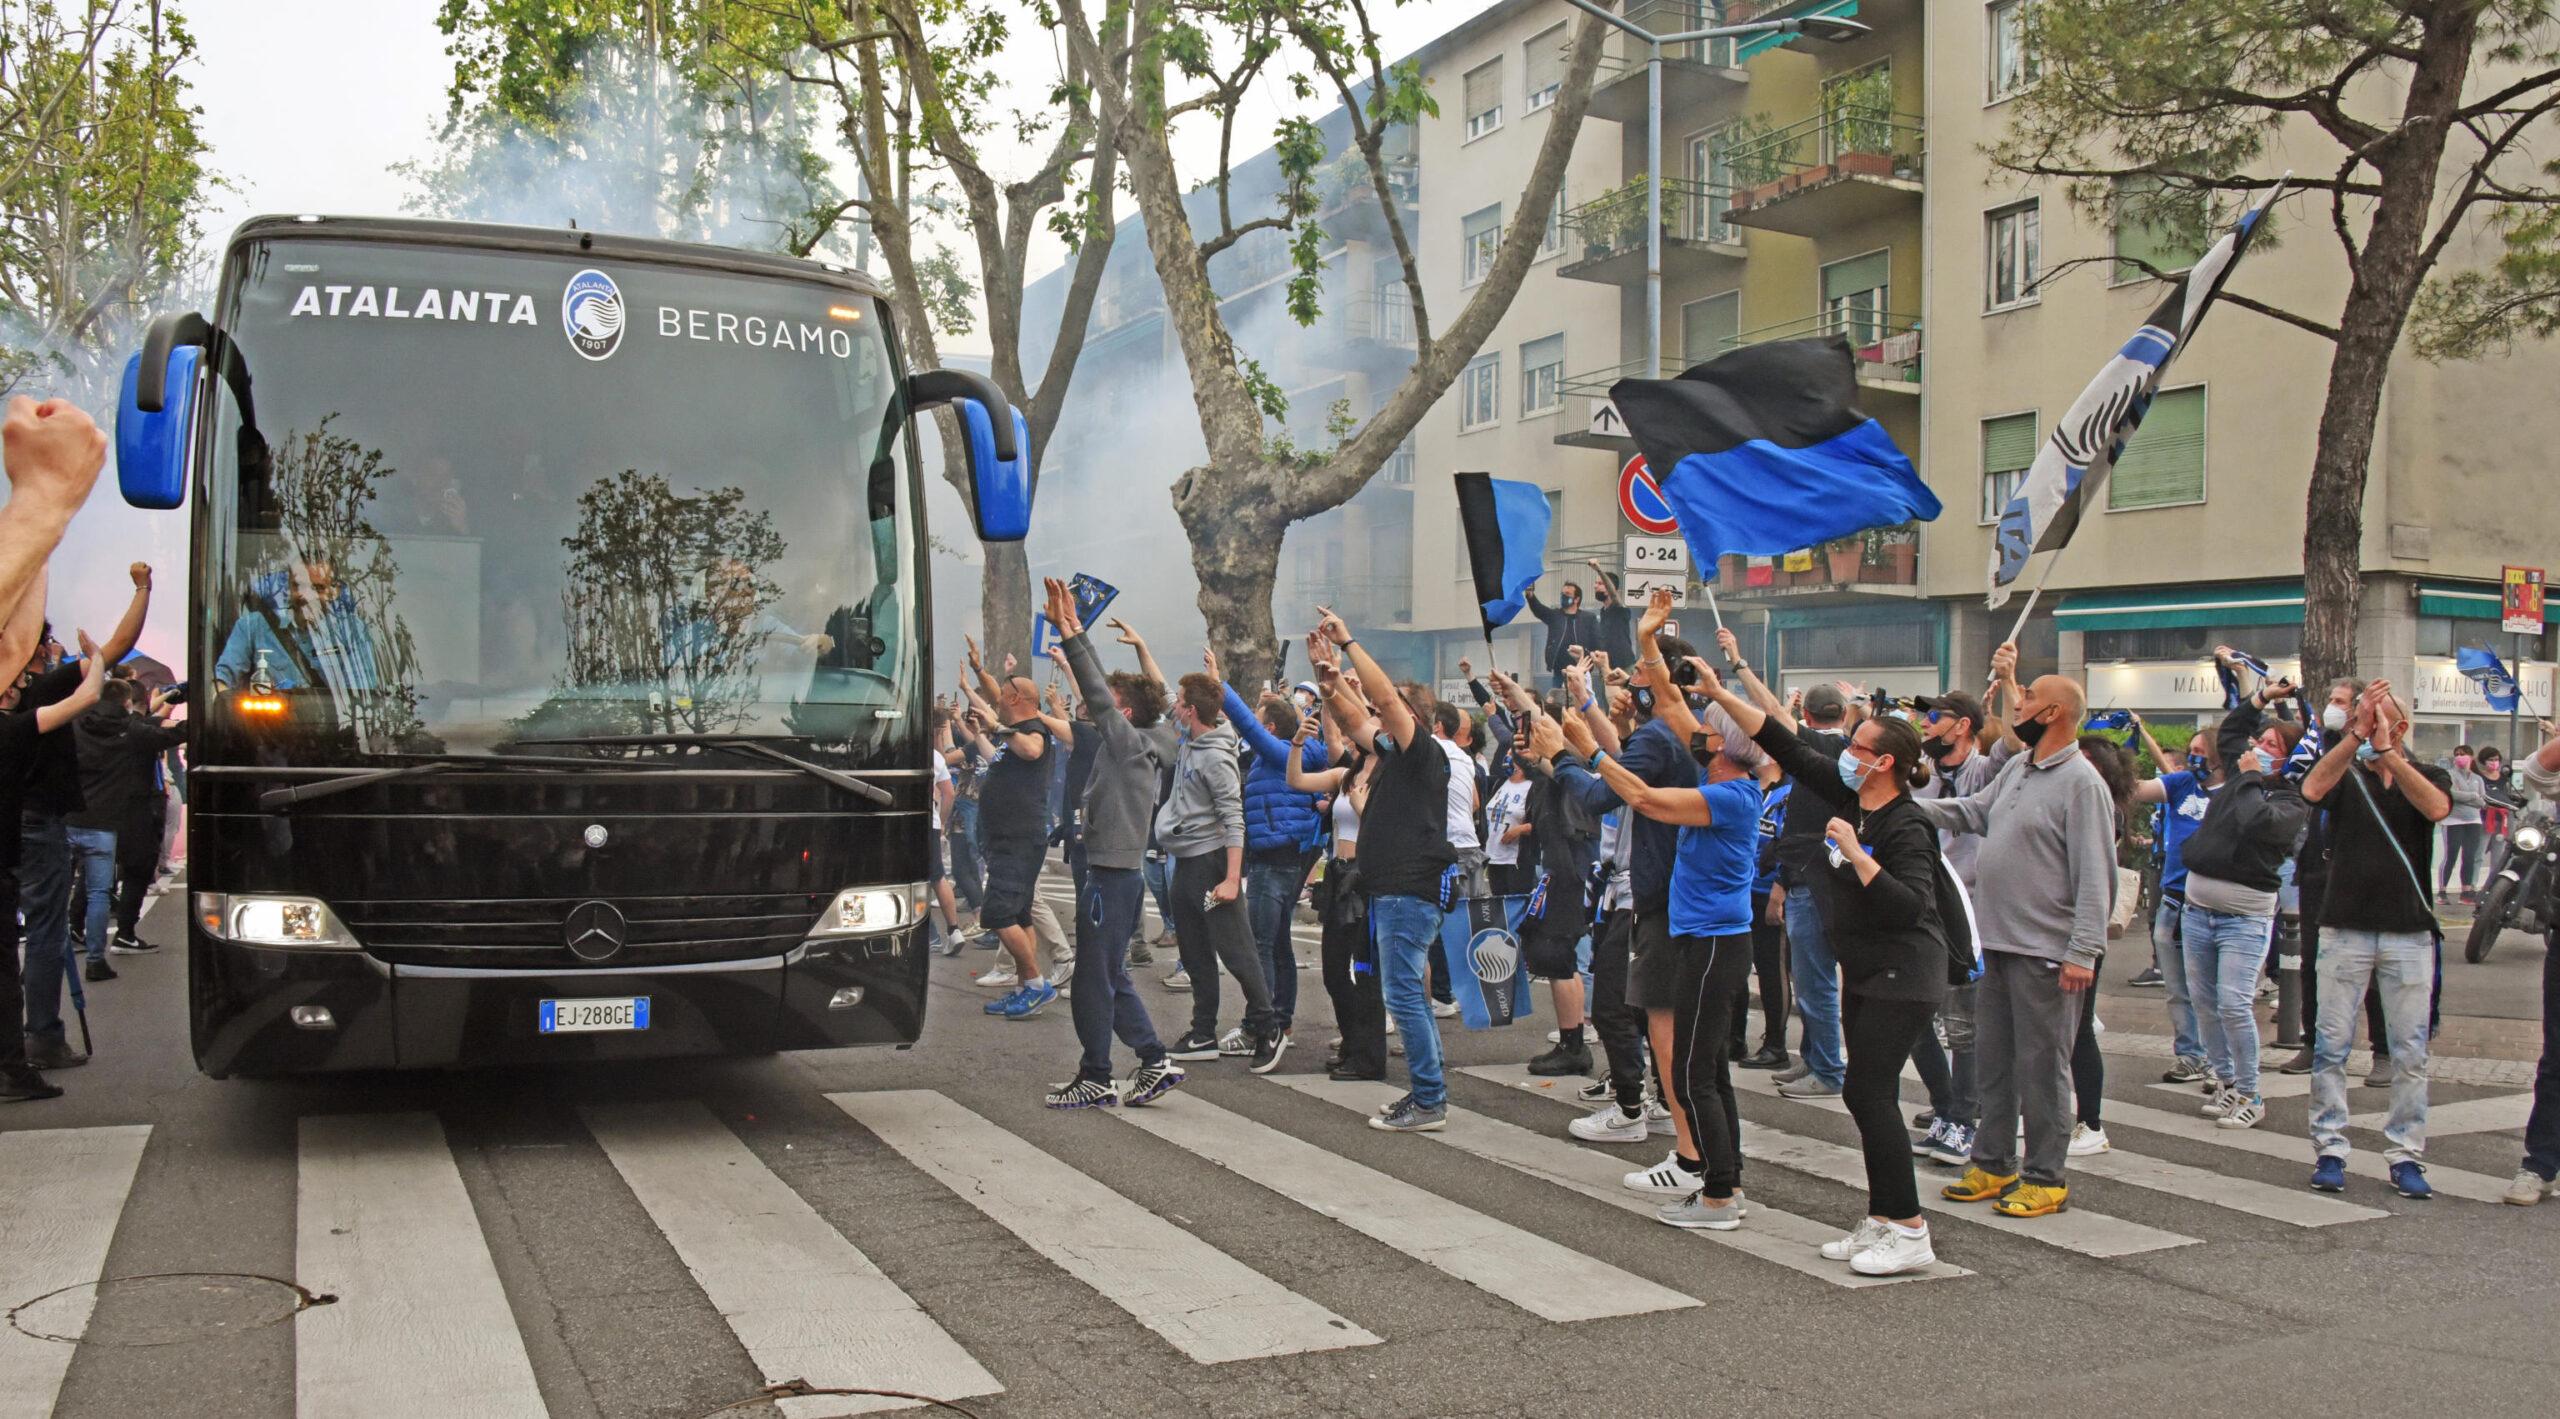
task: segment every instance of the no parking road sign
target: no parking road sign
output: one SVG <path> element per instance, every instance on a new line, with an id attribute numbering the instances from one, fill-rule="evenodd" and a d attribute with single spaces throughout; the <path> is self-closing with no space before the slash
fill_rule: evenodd
<path id="1" fill-rule="evenodd" d="M 1619 507 L 1623 516 L 1639 531 L 1656 536 L 1670 536 L 1679 532 L 1676 517 L 1663 495 L 1643 456 L 1639 454 L 1630 458 L 1622 468 L 1618 486 Z"/>

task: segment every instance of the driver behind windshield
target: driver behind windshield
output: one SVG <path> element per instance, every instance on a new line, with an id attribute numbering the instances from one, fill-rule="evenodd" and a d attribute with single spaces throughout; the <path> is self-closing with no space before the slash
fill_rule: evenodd
<path id="1" fill-rule="evenodd" d="M 315 690 L 334 693 L 380 689 L 374 641 L 357 608 L 353 592 L 340 580 L 330 558 L 306 555 L 293 558 L 285 569 L 258 576 L 244 598 L 245 605 L 217 658 L 213 679 L 221 689 Z"/>

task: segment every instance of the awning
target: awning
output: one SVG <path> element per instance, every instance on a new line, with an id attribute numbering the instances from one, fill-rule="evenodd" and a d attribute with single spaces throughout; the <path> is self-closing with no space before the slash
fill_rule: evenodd
<path id="1" fill-rule="evenodd" d="M 1812 3 L 1780 4 L 1756 6 L 1750 19 L 1754 21 L 1789 18 L 1836 17 L 1843 18 L 1855 17 L 1859 7 L 1858 0 L 1819 0 Z M 1801 36 L 1784 33 L 1771 33 L 1744 39 L 1738 43 L 1734 62 L 1739 65 L 1764 52 L 1790 43 Z"/>
<path id="2" fill-rule="evenodd" d="M 2418 589 L 2418 616 L 2495 621 L 2502 619 L 2503 597 L 2499 584 L 2482 582 L 2466 583 L 2422 581 Z M 2545 606 L 2545 624 L 2560 624 L 2560 599 L 2549 599 Z"/>
<path id="3" fill-rule="evenodd" d="M 2147 590 L 2073 593 L 2055 612 L 2058 629 L 2076 632 L 2201 627 L 2299 624 L 2303 618 L 2304 593 L 2298 581 L 2244 586 L 2189 586 Z"/>

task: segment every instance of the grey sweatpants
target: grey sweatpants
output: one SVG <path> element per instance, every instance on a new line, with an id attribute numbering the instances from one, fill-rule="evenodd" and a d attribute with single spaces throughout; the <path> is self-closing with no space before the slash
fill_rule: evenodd
<path id="1" fill-rule="evenodd" d="M 1984 953 L 1985 971 L 1976 988 L 1975 1056 L 1981 1113 L 1972 1155 L 1972 1164 L 1995 1176 L 2018 1175 L 2027 1183 L 2061 1186 L 2075 1113 L 2069 1062 L 2077 1035 L 2077 995 L 2061 990 L 2060 963 L 1992 949 Z M 2026 1128 L 2026 1150 L 2023 1169 L 2017 1154 L 2017 1129 L 2023 1112 Z"/>

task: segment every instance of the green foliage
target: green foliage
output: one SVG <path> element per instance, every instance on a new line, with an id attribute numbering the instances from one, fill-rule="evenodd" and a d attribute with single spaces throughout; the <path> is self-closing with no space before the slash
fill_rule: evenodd
<path id="1" fill-rule="evenodd" d="M 965 336 L 975 328 L 977 290 L 959 256 L 948 247 L 938 247 L 915 262 L 917 294 L 936 330 L 946 335 Z"/>
<path id="2" fill-rule="evenodd" d="M 111 389 L 137 328 L 182 275 L 198 237 L 204 201 L 219 184 L 205 166 L 207 151 L 183 75 L 196 55 L 194 39 L 175 3 L 160 7 L 157 31 L 146 7 L 62 6 L 42 0 L 0 0 L 0 393 L 31 381 L 97 406 Z"/>

